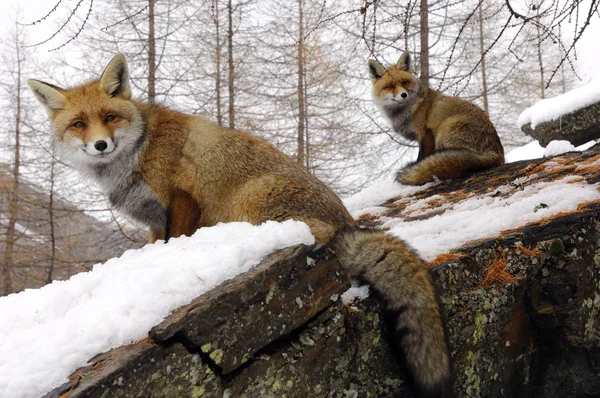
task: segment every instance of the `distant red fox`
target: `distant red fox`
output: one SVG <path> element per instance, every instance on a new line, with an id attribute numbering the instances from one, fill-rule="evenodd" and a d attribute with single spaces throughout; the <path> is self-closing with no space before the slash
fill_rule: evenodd
<path id="1" fill-rule="evenodd" d="M 349 276 L 362 279 L 378 291 L 394 315 L 398 344 L 405 354 L 421 396 L 441 397 L 451 394 L 450 357 L 438 301 L 427 265 L 402 241 L 380 231 L 359 228 L 340 200 L 330 189 L 295 162 L 261 138 L 219 126 L 202 118 L 183 114 L 163 107 L 131 100 L 128 68 L 124 56 L 119 54 L 112 59 L 99 80 L 66 89 L 36 80 L 28 80 L 29 85 L 46 110 L 53 124 L 57 146 L 63 158 L 101 185 L 112 204 L 135 220 L 150 227 L 154 240 L 193 234 L 197 228 L 224 222 L 245 221 L 256 225 L 268 220 L 296 219 L 306 223 L 317 241 L 330 244 Z"/>
<path id="2" fill-rule="evenodd" d="M 496 131 L 487 114 L 476 105 L 457 97 L 449 97 L 420 83 L 411 71 L 410 55 L 407 50 L 401 56 L 397 64 L 386 69 L 376 60 L 369 60 L 370 77 L 373 83 L 373 94 L 376 104 L 390 121 L 395 132 L 410 140 L 419 141 L 419 154 L 416 162 L 400 170 L 397 175 L 397 180 L 402 183 L 412 185 L 420 185 L 432 181 L 436 177 L 441 179 L 458 177 L 480 170 L 487 169 L 504 164 L 504 151 Z"/>

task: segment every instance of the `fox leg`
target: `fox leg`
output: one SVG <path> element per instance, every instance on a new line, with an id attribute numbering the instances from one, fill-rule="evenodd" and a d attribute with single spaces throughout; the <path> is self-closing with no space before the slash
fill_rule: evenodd
<path id="1" fill-rule="evenodd" d="M 418 162 L 422 160 L 433 153 L 435 148 L 435 139 L 433 133 L 431 129 L 427 128 L 425 131 L 424 135 L 419 141 L 419 151 L 417 161 Z"/>
<path id="2" fill-rule="evenodd" d="M 191 195 L 184 191 L 180 190 L 176 190 L 171 196 L 168 209 L 167 210 L 167 219 L 165 231 L 165 240 L 167 241 L 172 237 L 176 238 L 183 235 L 190 236 L 197 230 L 198 223 L 200 216 L 200 209 L 197 203 Z"/>
<path id="3" fill-rule="evenodd" d="M 148 240 L 149 243 L 154 243 L 159 240 L 164 240 L 165 238 L 165 234 L 164 230 L 160 229 L 150 228 L 150 230 Z"/>

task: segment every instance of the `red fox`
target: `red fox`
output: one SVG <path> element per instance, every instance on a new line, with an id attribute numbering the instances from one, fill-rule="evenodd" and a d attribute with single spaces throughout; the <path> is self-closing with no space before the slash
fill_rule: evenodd
<path id="1" fill-rule="evenodd" d="M 267 220 L 283 221 L 289 218 L 306 222 L 318 242 L 329 244 L 350 277 L 364 280 L 380 293 L 395 317 L 396 344 L 403 350 L 420 396 L 446 396 L 451 394 L 451 366 L 446 332 L 441 316 L 441 307 L 426 263 L 404 242 L 380 231 L 359 228 L 335 193 L 290 158 L 262 139 L 249 134 L 221 127 L 203 118 L 182 114 L 164 107 L 132 100 L 127 63 L 123 55 L 118 54 L 111 60 L 99 80 L 66 89 L 32 79 L 27 82 L 45 109 L 53 125 L 55 140 L 61 156 L 101 185 L 113 205 L 135 220 L 150 227 L 153 240 L 194 234 L 195 229 L 223 222 L 243 221 L 258 225 Z"/>
<path id="2" fill-rule="evenodd" d="M 395 132 L 409 140 L 418 141 L 419 149 L 417 161 L 400 170 L 397 175 L 397 181 L 410 185 L 420 185 L 434 180 L 434 176 L 441 179 L 457 177 L 504 164 L 504 150 L 495 128 L 486 113 L 476 105 L 457 97 L 449 97 L 420 83 L 411 71 L 411 62 L 409 52 L 405 51 L 398 60 L 397 64 L 386 69 L 377 60 L 369 60 L 369 71 L 373 86 L 373 96 L 377 105 L 390 121 Z"/>

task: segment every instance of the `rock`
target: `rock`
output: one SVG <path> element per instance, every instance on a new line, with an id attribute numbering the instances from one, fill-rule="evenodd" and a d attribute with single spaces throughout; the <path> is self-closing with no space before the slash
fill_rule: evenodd
<path id="1" fill-rule="evenodd" d="M 566 140 L 575 146 L 579 146 L 592 140 L 600 138 L 600 102 L 567 114 L 558 119 L 541 123 L 532 129 L 530 123 L 521 126 L 521 130 L 526 134 L 538 140 L 541 146 L 546 147 L 551 140 Z"/>
<path id="2" fill-rule="evenodd" d="M 138 396 L 171 397 L 180 397 L 223 396 L 222 382 L 202 360 L 199 355 L 190 353 L 180 344 L 164 347 L 148 342 L 142 342 L 121 347 L 97 356 L 90 361 L 92 365 L 79 370 L 71 376 L 69 382 L 46 395 L 42 398 L 94 398 L 98 397 L 119 398 Z"/>
<path id="3" fill-rule="evenodd" d="M 158 343 L 168 343 L 173 337 L 185 338 L 186 345 L 197 347 L 211 359 L 224 373 L 228 373 L 247 362 L 256 352 L 277 339 L 288 334 L 331 305 L 333 295 L 343 293 L 350 285 L 335 259 L 330 259 L 328 249 L 322 245 L 310 252 L 305 246 L 298 246 L 275 253 L 254 270 L 240 276 L 201 296 L 186 306 L 180 308 L 163 322 L 152 329 L 150 334 Z"/>
<path id="4" fill-rule="evenodd" d="M 92 359 L 91 365 L 73 374 L 69 383 L 46 395 L 53 398 L 69 392 L 68 397 L 300 397 L 413 397 L 411 386 L 388 345 L 385 315 L 376 294 L 347 308 L 336 297 L 348 288 L 348 281 L 328 248 L 296 246 L 273 254 L 255 269 L 220 286 L 183 307 L 153 329 L 147 341 L 119 348 Z M 600 200 L 581 204 L 578 209 L 505 231 L 493 238 L 471 242 L 433 261 L 432 273 L 445 308 L 456 378 L 454 389 L 457 397 L 567 397 L 600 396 L 600 376 L 596 368 L 600 355 Z M 428 211 L 411 217 L 433 217 L 446 211 L 451 203 L 472 195 L 509 196 L 536 182 L 551 183 L 566 176 L 591 184 L 600 182 L 600 146 L 581 153 L 569 153 L 551 159 L 517 162 L 463 179 L 450 180 L 421 190 L 412 195 L 413 202 L 436 195 Z M 365 226 L 381 225 L 380 217 L 410 217 L 409 200 L 393 198 L 381 205 L 388 209 L 380 215 L 360 218 Z"/>

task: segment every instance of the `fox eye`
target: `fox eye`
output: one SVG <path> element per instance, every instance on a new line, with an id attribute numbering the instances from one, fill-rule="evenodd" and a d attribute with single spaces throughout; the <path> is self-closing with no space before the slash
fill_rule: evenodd
<path id="1" fill-rule="evenodd" d="M 81 121 L 76 121 L 78 122 L 75 122 L 73 126 L 76 128 L 83 128 L 85 127 L 85 123 Z"/>
<path id="2" fill-rule="evenodd" d="M 115 116 L 113 115 L 108 115 L 105 120 L 107 121 L 105 122 L 110 122 L 115 120 Z"/>
<path id="3" fill-rule="evenodd" d="M 409 80 L 402 80 L 401 83 L 403 85 L 407 85 L 409 82 Z"/>

